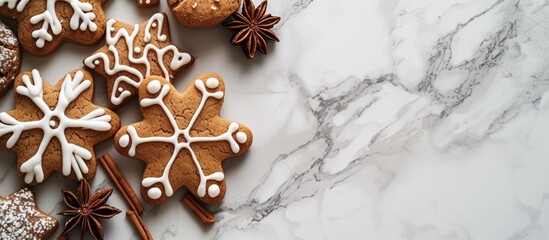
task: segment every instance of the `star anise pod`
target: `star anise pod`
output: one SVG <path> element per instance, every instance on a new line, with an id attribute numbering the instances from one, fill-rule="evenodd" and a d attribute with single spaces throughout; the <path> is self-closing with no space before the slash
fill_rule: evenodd
<path id="1" fill-rule="evenodd" d="M 111 206 L 105 204 L 113 191 L 112 189 L 105 189 L 101 190 L 92 196 L 90 190 L 90 184 L 85 180 L 81 180 L 80 183 L 77 194 L 66 190 L 62 191 L 64 203 L 70 208 L 59 214 L 71 217 L 66 223 L 62 235 L 65 236 L 79 225 L 80 225 L 82 233 L 81 237 L 83 239 L 86 229 L 89 229 L 91 235 L 95 240 L 104 239 L 103 228 L 98 218 L 109 219 L 120 213 L 120 210 Z"/>
<path id="2" fill-rule="evenodd" d="M 239 31 L 232 37 L 232 44 L 237 45 L 241 45 L 244 52 L 248 58 L 253 59 L 257 50 L 258 50 L 267 56 L 267 39 L 279 42 L 278 36 L 270 29 L 280 21 L 280 17 L 275 16 L 271 16 L 271 14 L 266 14 L 267 4 L 267 0 L 263 1 L 256 9 L 252 0 L 244 0 L 242 9 L 242 13 L 235 12 L 233 15 L 234 20 L 228 22 L 223 25 L 227 26 L 230 30 Z"/>

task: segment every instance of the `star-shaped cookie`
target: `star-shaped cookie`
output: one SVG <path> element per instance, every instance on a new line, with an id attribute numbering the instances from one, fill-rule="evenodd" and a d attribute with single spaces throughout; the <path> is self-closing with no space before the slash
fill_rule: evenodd
<path id="1" fill-rule="evenodd" d="M 136 24 L 134 25 L 128 24 L 112 19 L 108 20 L 105 46 L 98 50 L 91 56 L 84 60 L 84 64 L 106 78 L 107 84 L 109 109 L 117 109 L 130 100 L 136 94 L 141 83 L 147 76 L 162 76 L 166 79 L 171 80 L 176 74 L 189 66 L 193 63 L 193 57 L 178 47 L 172 44 L 170 40 L 170 35 L 168 22 L 166 14 L 159 13 L 154 15 L 146 22 L 140 25 Z"/>
<path id="2" fill-rule="evenodd" d="M 95 176 L 96 168 L 96 162 L 93 146 L 99 142 L 110 138 L 119 129 L 120 121 L 117 115 L 108 109 L 97 106 L 92 103 L 93 95 L 93 80 L 91 74 L 84 70 L 75 70 L 68 74 L 54 86 L 50 86 L 47 81 L 42 80 L 40 74 L 36 69 L 31 73 L 27 72 L 19 75 L 15 82 L 14 90 L 15 102 L 15 110 L 0 113 L 0 148 L 16 152 L 18 165 L 19 176 L 28 184 L 37 184 L 46 180 L 55 172 L 60 172 L 74 180 L 84 178 L 89 181 Z"/>
<path id="3" fill-rule="evenodd" d="M 82 45 L 91 45 L 100 40 L 105 31 L 105 27 L 106 17 L 102 9 L 102 5 L 108 0 L 0 0 L 0 15 L 12 18 L 18 21 L 18 38 L 24 49 L 34 55 L 41 56 L 49 55 L 57 50 L 65 40 Z"/>
<path id="4" fill-rule="evenodd" d="M 36 205 L 33 194 L 29 189 L 25 188 L 5 198 L 0 197 L 0 239 L 16 239 L 20 240 L 27 239 L 45 239 L 57 229 L 58 225 L 58 221 L 54 218 L 41 211 Z"/>
<path id="5" fill-rule="evenodd" d="M 115 135 L 115 146 L 118 152 L 124 155 L 137 158 L 144 161 L 146 166 L 143 176 L 141 191 L 144 200 L 151 204 L 160 204 L 166 200 L 181 187 L 185 187 L 202 201 L 212 204 L 221 201 L 224 196 L 226 187 L 222 164 L 223 159 L 240 155 L 247 151 L 252 143 L 253 137 L 251 131 L 242 124 L 220 117 L 220 111 L 223 103 L 225 86 L 222 78 L 214 73 L 206 73 L 199 76 L 183 93 L 179 93 L 165 78 L 153 76 L 145 79 L 139 90 L 139 98 L 144 120 L 124 127 Z"/>

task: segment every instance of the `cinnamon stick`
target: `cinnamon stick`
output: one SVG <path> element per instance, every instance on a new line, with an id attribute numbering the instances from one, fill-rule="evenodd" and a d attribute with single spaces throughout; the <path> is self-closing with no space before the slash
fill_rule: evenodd
<path id="1" fill-rule="evenodd" d="M 133 224 L 138 232 L 140 236 L 143 240 L 153 240 L 153 238 L 148 229 L 143 222 L 139 215 L 135 212 L 130 210 L 126 213 L 130 220 Z"/>
<path id="2" fill-rule="evenodd" d="M 108 153 L 99 158 L 99 160 L 104 167 L 106 171 L 117 187 L 122 194 L 124 198 L 128 204 L 131 210 L 139 214 L 140 214 L 145 210 L 141 202 L 117 166 L 114 162 L 110 155 Z"/>
<path id="3" fill-rule="evenodd" d="M 68 239 L 66 235 L 62 235 L 58 236 L 57 240 L 67 240 Z"/>
<path id="4" fill-rule="evenodd" d="M 195 197 L 190 194 L 186 194 L 181 201 L 184 206 L 185 206 L 194 213 L 197 218 L 202 222 L 202 224 L 206 226 L 210 225 L 214 223 L 216 219 L 205 207 L 201 205 Z"/>

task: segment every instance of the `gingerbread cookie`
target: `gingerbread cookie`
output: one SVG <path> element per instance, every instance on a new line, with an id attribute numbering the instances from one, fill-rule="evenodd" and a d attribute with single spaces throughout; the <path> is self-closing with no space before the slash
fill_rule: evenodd
<path id="1" fill-rule="evenodd" d="M 171 43 L 167 15 L 158 13 L 154 15 L 146 22 L 140 25 L 136 24 L 132 25 L 120 22 L 111 18 L 107 23 L 106 45 L 91 56 L 84 60 L 84 64 L 106 78 L 108 87 L 109 105 L 110 109 L 117 109 L 132 98 L 129 98 L 136 94 L 141 83 L 147 76 L 162 76 L 167 79 L 171 80 L 174 75 L 191 65 L 193 61 L 192 56 Z"/>
<path id="2" fill-rule="evenodd" d="M 96 162 L 93 147 L 97 143 L 110 138 L 118 130 L 120 123 L 118 116 L 110 110 L 92 104 L 93 92 L 93 80 L 91 74 L 83 70 L 76 70 L 68 74 L 54 86 L 50 86 L 47 81 L 42 80 L 40 73 L 35 69 L 31 73 L 23 73 L 16 79 L 14 90 L 16 108 L 9 112 L 0 112 L 0 148 L 16 152 L 18 157 L 18 169 L 20 178 L 27 184 L 38 184 L 48 179 L 55 172 L 61 172 L 72 179 L 91 179 L 95 176 L 96 168 Z"/>
<path id="3" fill-rule="evenodd" d="M 0 239 L 7 240 L 23 240 L 27 239 L 32 240 L 46 239 L 58 228 L 58 221 L 41 210 L 36 205 L 33 194 L 29 189 L 25 188 L 5 198 L 0 197 Z"/>
<path id="4" fill-rule="evenodd" d="M 226 19 L 240 7 L 241 0 L 168 0 L 168 5 L 172 12 L 179 22 L 181 24 L 186 27 L 193 28 L 205 28 L 214 26 Z"/>
<path id="5" fill-rule="evenodd" d="M 142 196 L 145 201 L 152 204 L 160 204 L 172 196 L 175 191 L 184 186 L 188 188 L 192 193 L 204 202 L 212 204 L 221 201 L 224 196 L 226 189 L 223 170 L 221 164 L 224 159 L 240 155 L 247 151 L 251 145 L 253 137 L 251 131 L 242 124 L 224 119 L 219 116 L 223 102 L 225 86 L 221 77 L 214 73 L 207 73 L 199 76 L 183 93 L 179 93 L 165 78 L 153 76 L 145 79 L 139 90 L 139 98 L 144 120 L 122 128 L 115 136 L 115 147 L 121 154 L 143 160 L 146 164 L 141 187 Z"/>
<path id="6" fill-rule="evenodd" d="M 19 48 L 19 43 L 15 35 L 11 29 L 2 22 L 0 20 L 0 96 L 3 96 L 9 89 L 12 86 L 15 79 L 19 73 L 21 60 L 21 54 Z"/>
<path id="7" fill-rule="evenodd" d="M 138 6 L 144 8 L 159 6 L 158 5 L 160 1 L 161 0 L 137 0 Z"/>
<path id="8" fill-rule="evenodd" d="M 19 22 L 19 40 L 24 49 L 34 55 L 41 56 L 49 55 L 57 50 L 65 40 L 82 45 L 90 45 L 95 43 L 100 40 L 105 31 L 105 26 L 106 18 L 101 6 L 106 0 L 0 0 L 0 14 L 14 19 Z"/>

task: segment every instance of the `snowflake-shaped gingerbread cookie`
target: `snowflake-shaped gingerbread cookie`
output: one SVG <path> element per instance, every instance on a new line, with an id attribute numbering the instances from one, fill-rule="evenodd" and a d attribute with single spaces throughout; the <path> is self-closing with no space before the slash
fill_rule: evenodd
<path id="1" fill-rule="evenodd" d="M 92 55 L 84 60 L 84 64 L 106 78 L 107 82 L 107 87 L 109 108 L 113 109 L 117 109 L 130 100 L 136 94 L 141 83 L 147 76 L 162 76 L 166 79 L 170 80 L 179 72 L 191 65 L 193 61 L 193 57 L 175 45 L 171 44 L 170 37 L 169 27 L 166 14 L 157 13 L 151 17 L 148 21 L 140 25 L 138 24 L 133 25 L 124 23 L 113 19 L 108 20 L 105 46 L 98 50 Z"/>
<path id="2" fill-rule="evenodd" d="M 207 73 L 199 76 L 183 93 L 179 93 L 165 78 L 153 76 L 145 79 L 139 90 L 139 98 L 144 120 L 122 128 L 115 136 L 115 147 L 121 154 L 143 160 L 146 164 L 141 187 L 141 192 L 145 201 L 152 204 L 159 204 L 165 201 L 183 186 L 204 202 L 212 204 L 221 201 L 225 193 L 225 179 L 221 164 L 224 159 L 240 155 L 247 151 L 251 145 L 253 137 L 251 131 L 242 124 L 222 118 L 219 114 L 223 103 L 225 86 L 221 77 L 213 73 Z"/>
<path id="3" fill-rule="evenodd" d="M 109 110 L 92 104 L 93 92 L 93 80 L 91 74 L 83 70 L 76 70 L 68 74 L 54 86 L 50 86 L 47 81 L 43 81 L 38 70 L 33 70 L 32 73 L 21 73 L 15 82 L 14 91 L 16 108 L 9 112 L 0 112 L 0 148 L 16 152 L 18 157 L 18 168 L 20 177 L 28 184 L 38 184 L 48 179 L 56 171 L 75 180 L 84 178 L 89 181 L 95 176 L 96 164 L 93 146 L 98 143 L 111 137 L 119 129 L 120 121 L 117 115 Z"/>
<path id="4" fill-rule="evenodd" d="M 0 0 L 0 14 L 14 19 L 19 22 L 19 29 L 18 34 L 21 45 L 29 52 L 34 55 L 41 56 L 48 55 L 57 50 L 65 40 L 83 45 L 90 45 L 95 43 L 100 40 L 105 31 L 106 16 L 100 6 L 108 0 Z"/>

